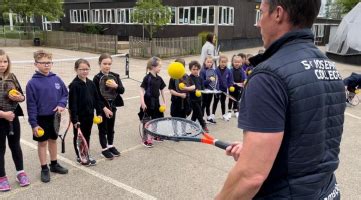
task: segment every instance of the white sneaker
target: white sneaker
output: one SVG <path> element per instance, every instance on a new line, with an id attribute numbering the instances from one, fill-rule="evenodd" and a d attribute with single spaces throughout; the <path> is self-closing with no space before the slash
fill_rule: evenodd
<path id="1" fill-rule="evenodd" d="M 222 117 L 225 121 L 229 121 L 228 114 L 224 114 Z"/>
<path id="2" fill-rule="evenodd" d="M 233 113 L 229 112 L 226 114 L 228 119 L 231 119 L 232 115 L 232 114 Z"/>
<path id="3" fill-rule="evenodd" d="M 239 112 L 235 112 L 235 115 L 238 120 Z"/>

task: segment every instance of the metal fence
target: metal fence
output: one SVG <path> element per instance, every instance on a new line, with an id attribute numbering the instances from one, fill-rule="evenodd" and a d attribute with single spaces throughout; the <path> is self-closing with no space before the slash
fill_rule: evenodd
<path id="1" fill-rule="evenodd" d="M 99 53 L 104 53 L 117 54 L 117 35 L 103 35 L 89 34 L 74 32 L 52 31 L 50 32 L 45 32 L 43 44 L 49 47 L 53 47 L 66 49 L 73 50 L 90 52 Z"/>
<path id="2" fill-rule="evenodd" d="M 31 26 L 0 26 L 0 46 L 29 46 L 33 44 L 33 39 L 36 38 L 41 38 L 43 37 L 43 33 L 40 29 L 39 27 Z"/>
<path id="3" fill-rule="evenodd" d="M 139 37 L 135 37 L 129 36 L 129 47 L 130 47 L 129 51 L 131 57 L 146 57 L 157 56 L 162 58 L 179 56 L 195 54 L 199 54 L 202 46 L 200 37 L 191 37 L 169 38 L 154 38 L 150 41 L 149 39 L 144 39 Z"/>

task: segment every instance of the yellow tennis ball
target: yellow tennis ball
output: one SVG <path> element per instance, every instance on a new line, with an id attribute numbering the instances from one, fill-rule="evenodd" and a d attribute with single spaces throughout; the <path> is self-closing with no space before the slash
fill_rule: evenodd
<path id="1" fill-rule="evenodd" d="M 201 92 L 198 90 L 195 91 L 195 96 L 198 97 L 202 96 L 201 95 Z"/>
<path id="2" fill-rule="evenodd" d="M 360 93 L 360 89 L 356 89 L 355 92 L 355 94 L 359 94 Z"/>
<path id="3" fill-rule="evenodd" d="M 183 65 L 184 64 L 182 64 L 178 62 L 172 62 L 168 67 L 168 73 L 171 78 L 175 79 L 179 79 L 183 77 L 185 73 L 185 69 Z"/>
<path id="4" fill-rule="evenodd" d="M 247 75 L 250 75 L 252 72 L 252 70 L 249 70 L 247 73 Z"/>
<path id="5" fill-rule="evenodd" d="M 235 90 L 235 87 L 231 86 L 230 88 L 229 86 L 229 91 L 232 92 L 236 91 Z"/>
<path id="6" fill-rule="evenodd" d="M 213 76 L 209 78 L 211 80 L 209 81 L 213 81 L 211 82 L 215 81 L 215 76 L 214 78 Z"/>
<path id="7" fill-rule="evenodd" d="M 185 88 L 185 84 L 183 83 L 179 83 L 179 89 L 181 89 L 181 90 Z"/>
<path id="8" fill-rule="evenodd" d="M 159 108 L 159 112 L 163 113 L 164 111 L 165 113 L 166 107 L 163 105 L 161 105 Z"/>
<path id="9" fill-rule="evenodd" d="M 44 134 L 44 129 L 40 128 L 38 128 L 37 132 L 37 136 L 40 137 L 42 137 Z"/>
<path id="10" fill-rule="evenodd" d="M 8 94 L 14 96 L 18 96 L 19 94 L 18 95 L 19 92 L 15 89 L 11 89 Z"/>
<path id="11" fill-rule="evenodd" d="M 106 81 L 106 84 L 110 84 L 114 82 L 112 79 L 110 79 Z"/>
<path id="12" fill-rule="evenodd" d="M 94 116 L 93 121 L 94 124 L 98 124 L 102 123 L 102 117 Z"/>

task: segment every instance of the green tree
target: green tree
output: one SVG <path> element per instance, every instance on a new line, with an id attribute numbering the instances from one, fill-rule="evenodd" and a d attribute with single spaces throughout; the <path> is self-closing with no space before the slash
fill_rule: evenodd
<path id="1" fill-rule="evenodd" d="M 42 16 L 46 17 L 50 21 L 58 19 L 64 15 L 63 8 L 63 0 L 0 0 L 0 13 L 1 13 L 5 14 L 10 12 L 15 13 L 19 15 L 24 18 L 27 16 L 27 17 L 38 16 Z M 29 25 L 29 22 L 25 22 L 28 23 L 25 25 Z"/>
<path id="2" fill-rule="evenodd" d="M 163 5 L 161 0 L 138 0 L 134 9 L 132 16 L 133 17 L 133 21 L 142 24 L 145 29 L 149 34 L 149 39 L 152 40 L 154 33 L 155 33 L 163 26 L 170 22 L 171 18 L 171 14 L 172 14 L 169 7 Z"/>
<path id="3" fill-rule="evenodd" d="M 359 0 L 337 0 L 336 2 L 339 6 L 340 4 L 342 14 L 346 14 L 347 13 L 355 6 L 361 1 Z"/>

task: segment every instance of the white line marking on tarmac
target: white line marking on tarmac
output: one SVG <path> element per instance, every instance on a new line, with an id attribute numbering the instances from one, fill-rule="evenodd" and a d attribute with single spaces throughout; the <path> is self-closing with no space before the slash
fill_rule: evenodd
<path id="1" fill-rule="evenodd" d="M 85 172 L 98 178 L 119 188 L 121 188 L 142 198 L 148 200 L 156 200 L 157 198 L 132 187 L 118 181 L 112 178 L 101 174 L 95 171 L 77 164 L 74 162 L 58 154 L 58 159 L 68 164 Z M 21 139 L 21 143 L 31 148 L 36 150 L 37 148 L 37 146 L 25 140 Z"/>
<path id="2" fill-rule="evenodd" d="M 347 115 L 354 118 L 361 120 L 361 117 L 359 117 L 355 115 L 351 114 L 347 112 L 345 112 L 345 115 Z"/>

